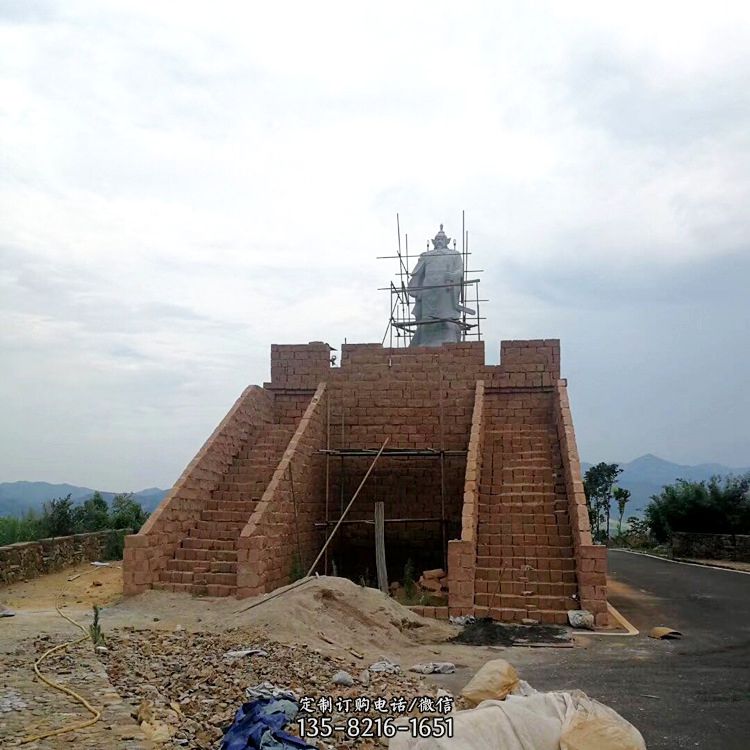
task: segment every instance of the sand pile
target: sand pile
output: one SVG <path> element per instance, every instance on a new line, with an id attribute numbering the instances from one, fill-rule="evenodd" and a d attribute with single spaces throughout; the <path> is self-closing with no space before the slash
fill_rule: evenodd
<path id="1" fill-rule="evenodd" d="M 323 647 L 332 640 L 364 654 L 409 652 L 416 644 L 440 643 L 456 635 L 458 631 L 454 626 L 428 618 L 423 618 L 376 589 L 363 587 L 345 578 L 321 576 L 265 603 L 237 615 L 231 620 L 233 626 L 260 628 L 270 637 L 288 642 L 296 642 Z"/>

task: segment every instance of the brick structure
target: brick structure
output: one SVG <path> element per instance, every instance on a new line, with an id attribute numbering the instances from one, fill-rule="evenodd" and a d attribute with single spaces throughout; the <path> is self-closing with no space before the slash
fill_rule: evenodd
<path id="1" fill-rule="evenodd" d="M 272 346 L 270 382 L 246 390 L 139 534 L 126 538 L 125 583 L 127 594 L 153 587 L 198 594 L 252 596 L 283 585 L 311 565 L 329 530 L 366 473 L 373 455 L 350 455 L 365 448 L 375 452 L 388 437 L 388 452 L 380 458 L 329 550 L 326 571 L 373 581 L 375 574 L 372 518 L 375 500 L 385 502 L 387 560 L 391 580 L 401 578 L 407 559 L 419 570 L 448 565 L 449 606 L 424 608 L 427 615 L 476 614 L 506 620 L 564 622 L 566 609 L 584 607 L 594 612 L 598 624 L 606 624 L 606 550 L 592 544 L 565 380 L 560 379 L 560 353 L 558 340 L 502 341 L 500 365 L 485 366 L 484 342 L 445 344 L 438 348 L 387 349 L 377 344 L 344 344 L 339 367 L 332 367 L 327 343 Z"/>

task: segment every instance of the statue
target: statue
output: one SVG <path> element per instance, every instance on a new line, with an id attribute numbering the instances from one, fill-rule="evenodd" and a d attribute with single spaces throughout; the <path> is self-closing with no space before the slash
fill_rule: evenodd
<path id="1" fill-rule="evenodd" d="M 461 304 L 461 287 L 463 279 L 463 263 L 461 254 L 454 248 L 449 247 L 450 240 L 444 232 L 442 223 L 440 230 L 432 241 L 433 249 L 422 253 L 410 278 L 407 291 L 414 300 L 413 313 L 415 320 L 419 324 L 409 346 L 439 346 L 444 343 L 461 341 L 460 315 L 465 309 Z"/>

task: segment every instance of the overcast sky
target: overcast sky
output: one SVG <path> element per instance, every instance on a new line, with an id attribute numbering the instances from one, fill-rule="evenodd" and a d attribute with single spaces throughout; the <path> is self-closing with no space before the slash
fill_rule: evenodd
<path id="1" fill-rule="evenodd" d="M 422 247 L 442 221 L 449 236 L 460 236 L 461 209 L 466 209 L 476 267 L 483 268 L 488 361 L 496 363 L 501 338 L 559 337 L 582 458 L 625 462 L 649 451 L 676 462 L 750 465 L 749 319 L 750 305 L 750 4 L 615 3 L 265 3 L 0 0 L 0 481 L 43 480 L 119 490 L 170 486 L 245 386 L 268 379 L 270 343 L 381 341 L 386 325 L 389 299 L 377 290 L 393 270 L 376 256 L 394 252 L 396 211 L 413 248 Z"/>

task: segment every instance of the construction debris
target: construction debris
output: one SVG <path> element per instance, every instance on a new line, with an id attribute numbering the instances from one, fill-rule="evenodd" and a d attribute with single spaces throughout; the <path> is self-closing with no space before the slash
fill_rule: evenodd
<path id="1" fill-rule="evenodd" d="M 284 645 L 248 631 L 222 632 L 158 631 L 126 629 L 112 632 L 108 637 L 109 653 L 99 656 L 121 697 L 137 707 L 145 700 L 151 701 L 153 722 L 160 722 L 169 726 L 174 745 L 205 750 L 216 748 L 242 703 L 259 698 L 272 698 L 299 701 L 307 697 L 316 702 L 322 697 L 339 698 L 354 698 L 362 695 L 409 699 L 425 695 L 436 696 L 436 688 L 425 686 L 419 677 L 402 674 L 398 666 L 386 658 L 381 660 L 382 670 L 366 670 L 368 684 L 333 684 L 338 672 L 356 674 L 356 661 L 345 654 L 330 655 L 304 645 Z M 249 642 L 268 653 L 268 657 L 224 660 L 225 653 L 246 650 L 241 647 Z M 366 741 L 350 739 L 343 735 L 336 735 L 337 747 L 367 747 Z M 348 713 L 334 710 L 335 723 L 345 723 Z M 293 723 L 285 730 L 298 735 L 297 727 Z"/>
<path id="2" fill-rule="evenodd" d="M 354 686 L 354 681 L 351 675 L 347 672 L 343 670 L 339 670 L 333 677 L 333 684 L 348 687 Z"/>
<path id="3" fill-rule="evenodd" d="M 592 630 L 594 630 L 595 624 L 593 613 L 586 610 L 568 610 L 567 614 L 569 623 L 571 627 Z"/>
<path id="4" fill-rule="evenodd" d="M 246 649 L 229 651 L 224 654 L 224 660 L 231 660 L 248 656 L 259 656 L 264 657 L 268 656 L 268 652 L 264 649 L 251 647 Z"/>
<path id="5" fill-rule="evenodd" d="M 654 627 L 649 633 L 649 638 L 660 639 L 681 639 L 683 634 L 681 632 L 668 627 L 663 627 Z"/>
<path id="6" fill-rule="evenodd" d="M 393 674 L 400 673 L 401 669 L 399 664 L 395 663 L 384 657 L 382 659 L 370 665 L 369 670 L 371 672 Z"/>
<path id="7" fill-rule="evenodd" d="M 430 595 L 434 598 L 438 598 L 447 600 L 448 592 L 447 573 L 442 569 L 431 569 L 423 572 L 417 582 L 422 592 Z"/>
<path id="8" fill-rule="evenodd" d="M 455 665 L 450 662 L 427 662 L 429 663 L 416 664 L 409 668 L 409 671 L 424 674 L 449 674 L 455 672 Z"/>

